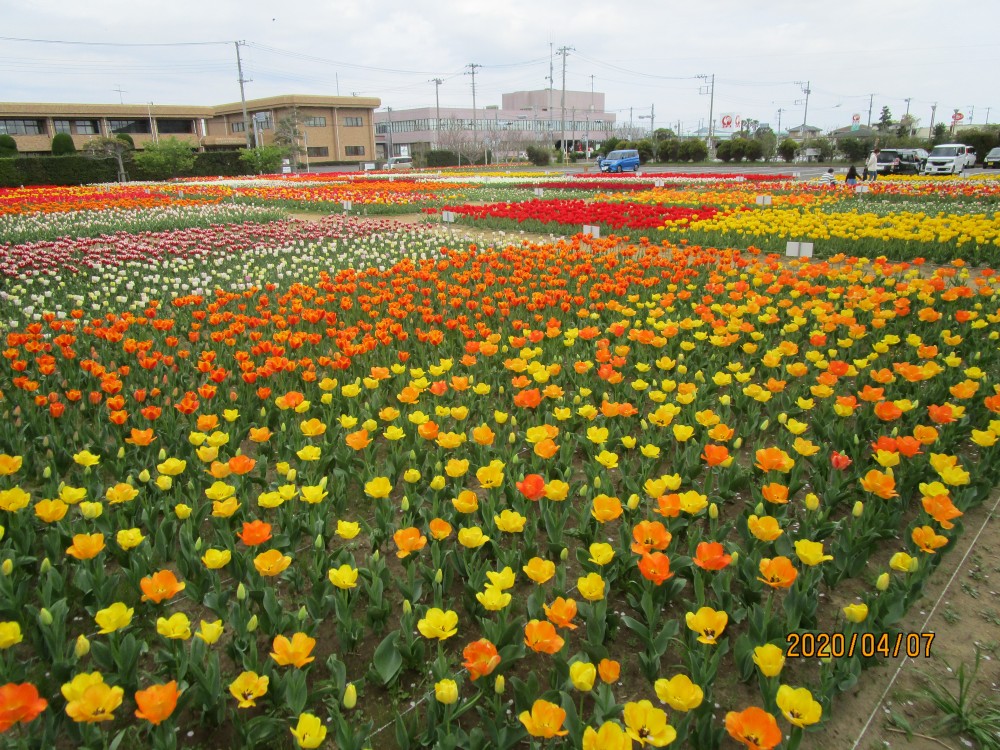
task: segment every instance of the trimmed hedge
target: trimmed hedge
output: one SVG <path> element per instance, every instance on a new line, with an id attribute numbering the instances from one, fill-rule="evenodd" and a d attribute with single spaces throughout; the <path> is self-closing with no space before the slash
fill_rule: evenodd
<path id="1" fill-rule="evenodd" d="M 27 156 L 0 160 L 0 187 L 17 187 L 23 185 L 77 185 L 117 181 L 117 168 L 113 159 L 95 160 L 82 155 L 67 155 L 63 156 Z M 244 163 L 239 160 L 240 150 L 199 152 L 196 156 L 195 165 L 188 176 L 240 176 L 248 173 Z M 136 164 L 129 162 L 125 165 L 130 179 L 135 180 L 149 179 Z"/>

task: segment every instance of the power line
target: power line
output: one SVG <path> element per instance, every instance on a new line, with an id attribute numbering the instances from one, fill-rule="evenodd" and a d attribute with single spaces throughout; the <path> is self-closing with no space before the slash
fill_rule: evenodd
<path id="1" fill-rule="evenodd" d="M 4 37 L 0 36 L 0 41 L 5 41 L 65 45 L 93 46 L 128 47 L 164 47 L 187 46 L 224 45 L 232 44 L 231 41 L 176 42 L 154 43 L 97 42 L 40 39 L 30 38 Z"/>

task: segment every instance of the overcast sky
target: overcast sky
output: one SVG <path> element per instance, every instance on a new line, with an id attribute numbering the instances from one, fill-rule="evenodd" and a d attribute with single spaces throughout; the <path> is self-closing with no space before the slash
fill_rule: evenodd
<path id="1" fill-rule="evenodd" d="M 693 129 L 708 121 L 709 96 L 700 94 L 698 75 L 715 74 L 715 120 L 728 113 L 777 125 L 780 108 L 782 128 L 803 123 L 806 81 L 810 84 L 808 123 L 826 129 L 850 124 L 855 113 L 868 123 L 870 95 L 874 93 L 872 121 L 887 104 L 896 120 L 909 108 L 924 127 L 930 123 L 932 105 L 937 102 L 937 123 L 959 109 L 967 122 L 1000 121 L 1000 0 L 683 0 L 646 0 L 625 4 L 587 0 L 382 0 L 378 1 L 174 0 L 163 4 L 118 0 L 32 3 L 0 0 L 0 101 L 193 104 L 217 104 L 239 100 L 234 40 L 241 40 L 247 98 L 289 93 L 375 96 L 394 109 L 434 105 L 434 78 L 441 78 L 441 106 L 471 106 L 472 90 L 467 65 L 475 62 L 477 105 L 499 104 L 502 92 L 547 88 L 552 58 L 556 90 L 562 87 L 562 58 L 549 52 L 566 46 L 566 89 L 605 92 L 607 109 L 644 127 L 654 106 L 656 125 Z M 180 46 L 103 46 L 107 42 L 142 45 L 202 42 L 229 42 Z M 12 38 L 91 44 L 23 42 Z"/>

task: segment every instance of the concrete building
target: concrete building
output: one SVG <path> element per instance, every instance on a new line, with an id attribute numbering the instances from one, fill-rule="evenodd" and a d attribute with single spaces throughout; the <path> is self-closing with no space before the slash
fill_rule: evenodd
<path id="1" fill-rule="evenodd" d="M 68 133 L 79 150 L 93 137 L 128 133 L 139 150 L 162 137 L 174 137 L 189 142 L 200 150 L 230 149 L 273 142 L 275 124 L 288 117 L 298 116 L 302 135 L 301 147 L 305 148 L 311 161 L 363 162 L 375 159 L 374 111 L 382 104 L 378 98 L 304 95 L 281 95 L 247 101 L 248 135 L 241 102 L 211 106 L 146 104 L 142 105 L 29 103 L 0 103 L 0 133 L 11 134 L 22 154 L 46 154 L 51 152 L 52 137 L 57 133 Z"/>
<path id="2" fill-rule="evenodd" d="M 502 95 L 502 104 L 482 108 L 426 107 L 401 110 L 390 108 L 375 113 L 377 154 L 380 159 L 390 156 L 412 156 L 434 149 L 457 151 L 467 154 L 478 154 L 488 149 L 500 160 L 515 157 L 530 145 L 542 145 L 553 148 L 562 148 L 564 131 L 567 149 L 581 151 L 587 146 L 593 148 L 615 133 L 615 114 L 604 112 L 604 93 L 566 91 L 565 121 L 562 117 L 561 90 L 543 90 L 506 93 Z"/>

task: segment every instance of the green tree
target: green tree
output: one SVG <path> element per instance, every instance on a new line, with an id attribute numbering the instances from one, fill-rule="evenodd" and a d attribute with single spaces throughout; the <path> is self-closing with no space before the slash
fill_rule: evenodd
<path id="1" fill-rule="evenodd" d="M 934 127 L 932 137 L 932 145 L 937 145 L 946 141 L 948 134 L 948 126 L 944 122 L 939 122 Z"/>
<path id="2" fill-rule="evenodd" d="M 51 147 L 51 152 L 53 156 L 58 156 L 72 154 L 76 153 L 76 148 L 71 135 L 67 133 L 58 133 L 53 136 Z"/>
<path id="3" fill-rule="evenodd" d="M 671 128 L 657 128 L 653 134 L 653 138 L 658 144 L 665 140 L 674 138 L 677 136 Z"/>
<path id="4" fill-rule="evenodd" d="M 195 162 L 195 154 L 191 144 L 173 137 L 160 140 L 158 143 L 148 143 L 142 152 L 136 153 L 134 159 L 135 163 L 155 179 L 166 179 L 179 176 L 190 172 Z"/>
<path id="5" fill-rule="evenodd" d="M 910 137 L 916 128 L 918 123 L 918 118 L 911 114 L 905 114 L 900 120 L 897 126 L 896 131 L 897 136 L 904 137 Z"/>
<path id="6" fill-rule="evenodd" d="M 602 144 L 598 151 L 602 156 L 607 156 L 610 152 L 619 148 L 625 142 L 615 137 L 611 136 Z"/>
<path id="7" fill-rule="evenodd" d="M 761 154 L 765 161 L 770 161 L 774 158 L 778 142 L 777 137 L 773 130 L 768 126 L 757 128 L 753 135 L 753 140 L 761 145 Z"/>
<path id="8" fill-rule="evenodd" d="M 794 159 L 795 155 L 799 148 L 799 144 L 794 140 L 790 138 L 787 138 L 777 146 L 777 151 L 779 155 L 786 163 L 790 163 Z"/>
<path id="9" fill-rule="evenodd" d="M 0 134 L 0 158 L 13 158 L 17 156 L 18 152 L 17 144 L 14 138 L 7 134 Z"/>
<path id="10" fill-rule="evenodd" d="M 716 147 L 716 157 L 726 163 L 728 163 L 734 159 L 734 143 L 731 141 L 720 141 Z"/>
<path id="11" fill-rule="evenodd" d="M 817 149 L 819 153 L 818 161 L 822 162 L 827 162 L 832 160 L 835 152 L 835 147 L 833 143 L 830 139 L 822 137 L 810 140 L 809 144 L 810 148 Z"/>
<path id="12" fill-rule="evenodd" d="M 754 139 L 745 139 L 744 152 L 744 156 L 748 162 L 755 162 L 759 160 L 763 157 L 763 147 L 761 143 Z"/>
<path id="13" fill-rule="evenodd" d="M 127 182 L 128 178 L 125 165 L 126 160 L 131 154 L 133 150 L 125 139 L 118 137 L 96 137 L 87 142 L 84 147 L 84 153 L 88 158 L 99 159 L 112 159 L 116 162 L 119 182 Z"/>
<path id="14" fill-rule="evenodd" d="M 893 123 L 891 111 L 887 105 L 882 107 L 882 108 L 876 128 L 880 132 L 884 133 L 891 130 Z"/>
<path id="15" fill-rule="evenodd" d="M 284 148 L 285 155 L 293 160 L 294 169 L 298 169 L 300 162 L 300 156 L 305 155 L 305 148 L 300 144 L 303 140 L 302 129 L 302 120 L 295 109 L 293 113 L 277 121 L 275 127 L 273 143 Z"/>
<path id="16" fill-rule="evenodd" d="M 843 138 L 838 143 L 838 147 L 841 152 L 849 162 L 857 162 L 865 160 L 873 147 L 872 141 L 855 138 Z"/>
<path id="17" fill-rule="evenodd" d="M 987 125 L 982 127 L 966 129 L 962 131 L 955 139 L 956 142 L 965 144 L 974 148 L 977 155 L 977 159 L 981 162 L 982 160 L 991 149 L 1000 145 L 1000 127 L 992 125 Z"/>
<path id="18" fill-rule="evenodd" d="M 638 152 L 640 160 L 640 164 L 645 164 L 653 159 L 656 152 L 656 147 L 654 143 L 651 139 L 643 139 L 634 144 L 634 147 Z"/>
<path id="19" fill-rule="evenodd" d="M 254 148 L 244 149 L 240 155 L 240 161 L 247 165 L 249 171 L 254 174 L 276 173 L 285 153 L 284 147 L 272 144 L 268 144 Z"/>
<path id="20" fill-rule="evenodd" d="M 695 139 L 685 139 L 680 144 L 678 148 L 678 159 L 683 162 L 701 162 L 708 158 L 708 149 L 706 145 L 703 141 Z"/>
<path id="21" fill-rule="evenodd" d="M 657 148 L 657 160 L 661 162 L 672 162 L 678 160 L 680 143 L 677 138 L 669 138 L 659 142 Z"/>

